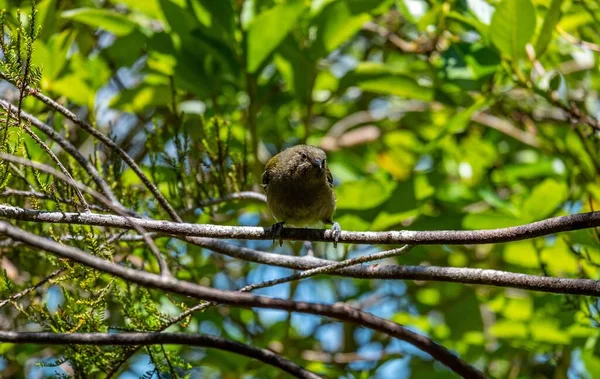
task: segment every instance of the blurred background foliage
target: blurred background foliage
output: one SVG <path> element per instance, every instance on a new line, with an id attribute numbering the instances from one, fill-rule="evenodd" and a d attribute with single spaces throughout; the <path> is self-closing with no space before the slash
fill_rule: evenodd
<path id="1" fill-rule="evenodd" d="M 260 172 L 268 158 L 285 147 L 306 142 L 326 149 L 335 180 L 339 206 L 335 218 L 345 230 L 415 230 L 499 228 L 600 208 L 599 58 L 600 46 L 600 5 L 594 0 L 222 0 L 43 0 L 36 3 L 41 34 L 34 44 L 32 63 L 43 70 L 38 88 L 105 132 L 136 159 L 186 222 L 268 226 L 273 221 L 264 204 L 243 201 L 202 208 L 201 201 L 238 191 L 258 188 Z M 321 276 L 298 284 L 263 289 L 257 293 L 320 302 L 344 301 L 427 334 L 494 378 L 595 377 L 600 371 L 599 311 L 597 299 L 527 292 L 523 290 L 433 282 L 359 280 Z M 274 350 L 329 377 L 363 378 L 438 377 L 452 376 L 445 369 L 411 346 L 367 330 L 316 317 L 278 312 L 216 308 L 195 315 L 169 330 L 213 333 Z M 192 301 L 142 289 L 84 270 L 69 269 L 69 280 L 55 281 L 20 300 L 22 308 L 8 306 L 1 310 L 2 329 L 51 327 L 55 330 L 102 331 L 110 326 L 151 331 Z M 531 274 L 599 279 L 600 256 L 599 231 L 581 231 L 514 243 L 492 245 L 419 247 L 395 261 L 399 264 L 484 268 Z M 278 372 L 253 361 L 219 351 L 170 346 L 143 349 L 120 367 L 121 377 L 169 375 L 214 377 L 277 377 Z M 152 218 L 168 218 L 126 164 L 56 112 L 30 96 L 22 107 L 62 133 L 98 166 L 124 204 Z M 165 238 L 157 240 L 179 278 L 229 290 L 291 272 L 283 269 L 240 262 Z M 2 344 L 1 376 L 30 377 L 72 373 L 73 367 L 98 373 L 114 368 L 125 352 L 106 349 L 65 348 Z M 42 265 L 24 256 L 22 248 L 3 249 L 4 285 L 1 291 L 3 299 L 41 279 L 62 263 L 37 252 Z M 101 254 L 107 236 L 95 228 L 35 225 L 27 227 L 40 233 L 85 235 L 89 238 L 69 242 Z M 148 251 L 140 243 L 120 242 L 104 253 L 156 271 Z M 376 251 L 377 247 L 315 245 L 317 255 L 335 259 Z M 29 1 L 4 0 L 7 27 L 16 25 L 18 7 L 25 23 L 31 5 Z M 242 244 L 282 254 L 303 254 L 301 242 L 277 247 L 266 241 Z M 54 201 L 7 197 L 1 201 L 43 209 L 56 209 Z M 27 154 L 37 161 L 52 163 L 40 146 L 24 137 Z M 2 96 L 16 104 L 19 92 L 4 82 Z M 2 186 L 27 188 L 16 176 Z M 99 293 L 107 299 L 95 303 L 87 297 Z M 78 178 L 86 177 L 69 161 Z"/>

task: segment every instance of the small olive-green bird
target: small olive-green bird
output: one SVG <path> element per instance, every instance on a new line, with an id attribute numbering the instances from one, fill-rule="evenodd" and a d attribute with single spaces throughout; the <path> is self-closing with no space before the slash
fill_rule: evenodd
<path id="1" fill-rule="evenodd" d="M 268 206 L 277 222 L 273 227 L 274 235 L 279 235 L 284 224 L 299 227 L 309 226 L 321 222 L 332 225 L 335 246 L 341 234 L 341 229 L 338 223 L 332 220 L 336 204 L 336 199 L 333 189 L 333 178 L 327 164 L 325 151 L 311 145 L 297 145 L 280 152 L 272 157 L 267 163 L 262 178 L 262 185 L 266 193 Z"/>

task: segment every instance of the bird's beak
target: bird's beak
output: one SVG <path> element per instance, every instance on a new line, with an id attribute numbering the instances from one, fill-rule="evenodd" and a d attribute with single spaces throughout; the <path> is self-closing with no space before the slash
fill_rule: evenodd
<path id="1" fill-rule="evenodd" d="M 313 166 L 314 167 L 322 170 L 323 168 L 323 160 L 319 159 L 315 159 L 312 164 Z"/>

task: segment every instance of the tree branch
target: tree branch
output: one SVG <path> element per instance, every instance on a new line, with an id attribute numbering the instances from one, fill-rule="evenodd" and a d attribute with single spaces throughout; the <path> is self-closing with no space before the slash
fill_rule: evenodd
<path id="1" fill-rule="evenodd" d="M 72 344 L 97 345 L 141 345 L 174 344 L 214 348 L 253 358 L 270 365 L 279 368 L 295 377 L 313 379 L 321 378 L 320 376 L 269 350 L 256 348 L 246 344 L 216 336 L 200 334 L 166 333 L 72 333 L 25 332 L 0 331 L 0 341 L 14 343 L 34 343 L 51 345 Z"/>
<path id="2" fill-rule="evenodd" d="M 475 285 L 479 284 L 561 294 L 600 296 L 600 282 L 595 280 L 548 277 L 523 274 L 487 269 L 425 266 L 387 265 L 370 265 L 372 266 L 349 267 L 331 272 L 331 274 L 356 278 L 398 280 L 410 280 L 452 282 Z M 258 263 L 300 270 L 307 270 L 330 265 L 337 262 L 308 256 L 298 257 L 269 253 L 235 245 L 218 240 L 205 238 L 189 237 L 184 240 L 215 252 L 235 258 Z"/>
<path id="3" fill-rule="evenodd" d="M 13 196 L 28 197 L 47 200 L 56 200 L 62 203 L 76 207 L 76 204 L 72 200 L 59 197 L 54 199 L 44 193 L 33 190 L 33 191 L 18 190 L 6 187 L 0 194 L 0 197 L 9 197 Z M 90 209 L 98 211 L 106 211 L 109 209 L 93 204 L 88 204 Z"/>
<path id="4" fill-rule="evenodd" d="M 569 231 L 600 227 L 600 211 L 550 218 L 536 222 L 513 227 L 495 229 L 473 230 L 404 231 L 360 232 L 342 231 L 338 243 L 371 244 L 398 244 L 431 245 L 447 244 L 456 245 L 489 244 L 517 241 Z M 219 238 L 224 239 L 265 240 L 279 239 L 290 240 L 335 242 L 331 230 L 300 228 L 284 228 L 279 236 L 274 236 L 270 228 L 258 227 L 222 226 L 223 225 L 178 223 L 161 220 L 152 220 L 135 218 L 135 223 L 147 230 L 178 236 Z M 4 205 L 0 205 L 0 217 L 18 220 L 55 223 L 76 224 L 129 229 L 133 227 L 125 217 L 113 215 L 70 213 L 37 211 Z M 6 154 L 0 154 L 0 159 Z"/>
<path id="5" fill-rule="evenodd" d="M 267 308 L 325 316 L 371 328 L 407 342 L 424 351 L 459 375 L 476 378 L 481 378 L 485 377 L 482 372 L 462 360 L 444 347 L 424 336 L 408 330 L 403 326 L 362 311 L 344 304 L 338 303 L 331 305 L 319 304 L 278 299 L 244 293 L 214 289 L 175 279 L 125 267 L 109 262 L 88 254 L 79 249 L 69 246 L 65 246 L 51 240 L 46 239 L 13 226 L 5 222 L 0 222 L 0 233 L 34 247 L 42 249 L 60 257 L 70 259 L 84 265 L 146 287 L 158 289 L 203 300 L 247 308 Z"/>

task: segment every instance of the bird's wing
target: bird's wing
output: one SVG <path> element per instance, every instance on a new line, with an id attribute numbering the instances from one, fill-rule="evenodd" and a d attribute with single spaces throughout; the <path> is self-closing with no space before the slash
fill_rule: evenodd
<path id="1" fill-rule="evenodd" d="M 327 175 L 327 182 L 329 186 L 333 188 L 333 178 L 330 170 L 327 167 L 326 177 Z"/>
<path id="2" fill-rule="evenodd" d="M 270 176 L 271 170 L 275 165 L 276 163 L 275 156 L 268 161 L 266 165 L 265 170 L 262 176 L 262 186 L 265 191 L 270 179 Z"/>

